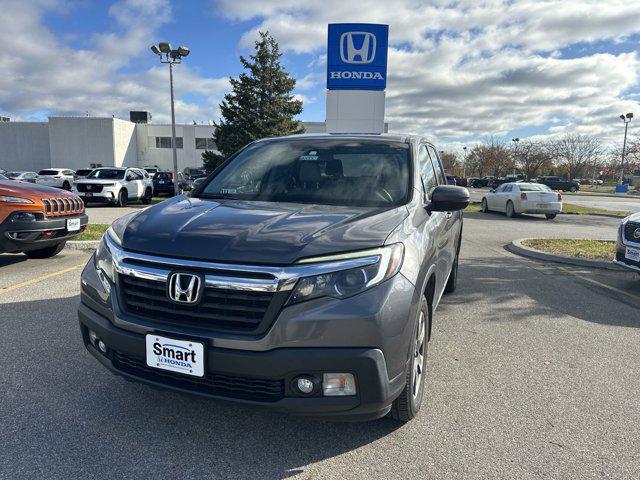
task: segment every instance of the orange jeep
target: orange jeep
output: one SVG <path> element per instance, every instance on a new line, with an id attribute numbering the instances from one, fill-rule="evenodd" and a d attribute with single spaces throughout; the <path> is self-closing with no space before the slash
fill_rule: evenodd
<path id="1" fill-rule="evenodd" d="M 4 179 L 0 178 L 0 253 L 13 253 L 22 252 L 31 258 L 50 258 L 62 250 L 67 240 L 71 239 L 87 227 L 88 218 L 84 211 L 84 204 L 78 195 L 59 189 Z"/>

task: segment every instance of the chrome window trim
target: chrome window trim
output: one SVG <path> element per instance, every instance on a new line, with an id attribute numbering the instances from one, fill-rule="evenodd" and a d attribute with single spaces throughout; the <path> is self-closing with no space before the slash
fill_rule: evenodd
<path id="1" fill-rule="evenodd" d="M 211 270 L 211 274 L 205 274 L 205 283 L 207 287 L 223 289 L 263 292 L 276 292 L 292 290 L 298 280 L 303 277 L 325 274 L 348 269 L 367 266 L 379 263 L 382 254 L 377 254 L 343 260 L 326 262 L 301 264 L 283 267 L 230 264 L 181 259 L 144 254 L 127 251 L 115 243 L 108 234 L 103 237 L 111 253 L 115 272 L 137 278 L 166 282 L 171 271 L 192 268 Z M 243 277 L 241 273 L 269 274 L 272 278 L 259 279 Z M 127 263 L 128 260 L 164 265 L 168 268 L 158 268 L 154 266 L 144 266 Z M 239 276 L 216 275 L 216 271 L 234 272 Z"/>

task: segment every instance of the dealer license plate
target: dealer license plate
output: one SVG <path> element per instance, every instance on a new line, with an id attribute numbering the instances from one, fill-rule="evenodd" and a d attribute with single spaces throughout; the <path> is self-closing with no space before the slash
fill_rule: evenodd
<path id="1" fill-rule="evenodd" d="M 81 223 L 79 218 L 75 218 L 77 219 L 67 219 L 66 225 L 67 231 L 72 232 L 79 231 L 81 227 Z"/>
<path id="2" fill-rule="evenodd" d="M 538 206 L 536 207 L 543 209 L 549 208 L 549 205 L 544 203 L 540 203 L 536 205 Z"/>
<path id="3" fill-rule="evenodd" d="M 204 347 L 202 343 L 168 338 L 156 335 L 148 334 L 146 337 L 146 356 L 147 366 L 193 376 L 204 377 Z"/>
<path id="4" fill-rule="evenodd" d="M 625 258 L 636 262 L 640 262 L 640 249 L 630 248 L 631 247 L 626 247 L 625 254 Z"/>

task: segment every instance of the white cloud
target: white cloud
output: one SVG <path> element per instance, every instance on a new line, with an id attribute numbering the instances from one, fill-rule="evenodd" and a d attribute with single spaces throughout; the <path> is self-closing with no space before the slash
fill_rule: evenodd
<path id="1" fill-rule="evenodd" d="M 567 131 L 595 134 L 608 141 L 618 141 L 620 128 L 616 121 L 620 111 L 639 111 L 638 96 L 633 92 L 639 88 L 640 58 L 637 53 L 596 53 L 591 49 L 578 58 L 563 58 L 563 49 L 576 44 L 588 47 L 593 41 L 612 45 L 640 32 L 640 3 L 623 0 L 487 0 L 436 0 L 425 2 L 411 0 L 346 2 L 342 0 L 309 1 L 220 0 L 215 2 L 217 10 L 235 20 L 258 20 L 258 25 L 244 34 L 240 42 L 241 48 L 250 45 L 259 30 L 269 30 L 279 41 L 285 51 L 311 54 L 319 58 L 326 47 L 326 24 L 334 22 L 388 23 L 390 28 L 389 74 L 387 92 L 387 119 L 395 131 L 404 130 L 464 141 L 517 129 L 554 125 L 549 134 Z M 324 61 L 311 65 L 319 79 L 323 77 Z M 303 85 L 307 86 L 311 74 L 306 76 Z"/>
<path id="2" fill-rule="evenodd" d="M 171 6 L 168 0 L 120 0 L 109 8 L 109 15 L 115 20 L 117 31 L 95 34 L 82 49 L 73 49 L 43 26 L 42 17 L 46 12 L 72 8 L 62 0 L 48 0 L 28 2 L 21 0 L 2 0 L 4 13 L 0 18 L 0 73 L 0 110 L 19 118 L 30 119 L 39 114 L 81 114 L 87 110 L 92 115 L 114 115 L 128 119 L 128 110 L 139 109 L 151 111 L 156 122 L 169 121 L 168 82 L 167 68 L 151 61 L 149 70 L 122 73 L 123 67 L 127 67 L 142 54 L 151 57 L 148 48 L 156 39 L 154 34 L 158 28 L 170 20 Z M 177 67 L 176 91 L 178 102 L 176 108 L 177 120 L 188 122 L 195 120 L 201 123 L 217 117 L 219 100 L 228 88 L 228 80 L 202 77 L 189 67 L 188 61 Z M 196 94 L 204 99 L 196 103 L 180 100 L 186 94 Z"/>

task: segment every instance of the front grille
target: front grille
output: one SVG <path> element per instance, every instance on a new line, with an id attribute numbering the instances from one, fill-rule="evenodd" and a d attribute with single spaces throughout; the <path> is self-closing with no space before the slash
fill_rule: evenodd
<path id="1" fill-rule="evenodd" d="M 54 197 L 50 198 L 45 198 L 41 199 L 45 208 L 45 216 L 59 216 L 79 214 L 84 211 L 84 203 L 79 198 L 67 197 Z"/>
<path id="2" fill-rule="evenodd" d="M 113 352 L 113 359 L 115 367 L 122 371 L 141 378 L 196 392 L 225 397 L 267 402 L 276 401 L 284 397 L 284 379 L 266 379 L 226 375 L 213 372 L 205 373 L 205 377 L 197 377 L 151 368 L 143 361 L 120 352 Z"/>
<path id="3" fill-rule="evenodd" d="M 640 229 L 640 223 L 636 222 L 628 222 L 625 224 L 624 231 L 624 236 L 627 241 L 636 243 L 640 243 L 640 238 L 635 238 L 634 236 L 634 232 L 638 229 Z"/>
<path id="4" fill-rule="evenodd" d="M 118 274 L 118 286 L 123 308 L 128 313 L 145 318 L 157 323 L 179 327 L 188 327 L 201 330 L 214 331 L 231 331 L 243 333 L 255 333 L 264 322 L 271 319 L 277 307 L 274 293 L 222 289 L 206 287 L 198 305 L 186 305 L 175 303 L 168 298 L 165 282 L 131 277 L 127 275 Z"/>
<path id="5" fill-rule="evenodd" d="M 78 183 L 76 186 L 77 190 L 84 193 L 89 192 L 98 193 L 102 192 L 103 188 L 103 185 L 99 184 L 89 184 Z"/>

